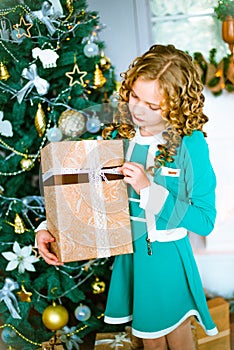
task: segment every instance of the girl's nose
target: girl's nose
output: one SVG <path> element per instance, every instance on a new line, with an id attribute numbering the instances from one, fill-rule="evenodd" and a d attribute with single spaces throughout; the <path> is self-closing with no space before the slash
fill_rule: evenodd
<path id="1" fill-rule="evenodd" d="M 132 108 L 134 112 L 135 113 L 139 114 L 143 114 L 145 109 L 144 103 L 141 101 L 135 101 L 132 107 Z"/>

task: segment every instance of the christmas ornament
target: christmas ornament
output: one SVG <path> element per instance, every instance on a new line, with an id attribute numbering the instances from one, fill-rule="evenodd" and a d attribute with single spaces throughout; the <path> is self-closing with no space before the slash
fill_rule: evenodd
<path id="1" fill-rule="evenodd" d="M 76 318 L 76 319 L 82 322 L 87 321 L 89 319 L 91 315 L 91 311 L 89 307 L 85 305 L 81 304 L 75 309 L 74 313 Z"/>
<path id="2" fill-rule="evenodd" d="M 21 103 L 25 95 L 27 96 L 33 88 L 35 86 L 37 91 L 39 95 L 45 95 L 48 91 L 50 85 L 46 80 L 39 77 L 37 73 L 37 67 L 34 63 L 29 66 L 29 68 L 24 68 L 22 72 L 22 77 L 29 80 L 29 82 L 16 94 L 18 102 Z"/>
<path id="3" fill-rule="evenodd" d="M 19 287 L 18 283 L 13 280 L 12 279 L 7 277 L 5 280 L 3 288 L 0 291 L 0 302 L 4 301 L 6 305 L 10 312 L 12 317 L 17 319 L 21 319 L 21 317 L 19 314 L 20 310 L 19 309 L 18 303 L 14 293 L 13 292 L 14 290 L 19 288 Z"/>
<path id="4" fill-rule="evenodd" d="M 93 291 L 94 294 L 100 294 L 104 292 L 105 290 L 105 283 L 104 281 L 100 281 L 98 277 L 96 277 L 95 281 L 91 284 Z"/>
<path id="5" fill-rule="evenodd" d="M 97 115 L 95 113 L 92 117 L 88 117 L 88 119 L 86 123 L 86 127 L 87 131 L 89 131 L 91 133 L 96 133 L 100 130 L 101 126 L 101 123 Z"/>
<path id="6" fill-rule="evenodd" d="M 11 137 L 13 136 L 12 125 L 10 121 L 6 120 L 3 121 L 3 113 L 4 112 L 0 111 L 0 134 L 7 137 Z"/>
<path id="7" fill-rule="evenodd" d="M 25 285 L 21 285 L 21 291 L 17 292 L 17 294 L 19 297 L 21 302 L 31 302 L 31 298 L 32 294 L 31 292 L 27 292 L 24 286 Z"/>
<path id="8" fill-rule="evenodd" d="M 52 142 L 56 142 L 61 141 L 61 140 L 63 136 L 62 132 L 59 128 L 55 126 L 56 127 L 53 127 L 49 129 L 48 130 L 46 135 L 48 140 L 48 141 Z"/>
<path id="9" fill-rule="evenodd" d="M 20 23 L 15 25 L 13 25 L 13 28 L 17 30 L 17 34 L 18 38 L 21 38 L 23 36 L 30 38 L 31 36 L 30 29 L 32 28 L 33 24 L 31 23 L 26 23 L 23 16 L 21 16 L 20 19 Z M 22 22 L 25 28 L 26 26 L 26 32 L 22 33 L 20 30 L 21 25 L 22 26 Z"/>
<path id="10" fill-rule="evenodd" d="M 34 163 L 32 159 L 30 158 L 24 157 L 26 158 L 22 158 L 22 161 L 21 159 L 20 163 L 22 170 L 24 170 L 28 171 L 32 169 L 34 165 Z"/>
<path id="11" fill-rule="evenodd" d="M 52 68 L 57 66 L 56 63 L 56 62 L 59 57 L 59 56 L 54 50 L 50 49 L 45 49 L 43 50 L 37 47 L 32 50 L 32 55 L 35 59 L 39 58 L 42 63 L 44 69 L 45 68 Z"/>
<path id="12" fill-rule="evenodd" d="M 0 62 L 0 80 L 8 80 L 10 77 L 10 75 L 4 63 L 2 62 Z"/>
<path id="13" fill-rule="evenodd" d="M 60 129 L 65 136 L 73 137 L 80 136 L 82 133 L 85 127 L 85 119 L 84 115 L 80 112 L 75 110 L 69 109 L 68 109 L 61 113 L 58 121 L 58 125 Z"/>
<path id="14" fill-rule="evenodd" d="M 117 107 L 117 103 L 119 102 L 119 92 L 117 91 L 115 92 L 109 97 L 110 103 L 112 107 Z"/>
<path id="15" fill-rule="evenodd" d="M 63 8 L 60 2 L 60 0 L 50 0 L 50 2 L 52 5 L 53 18 L 58 18 L 63 16 Z"/>
<path id="16" fill-rule="evenodd" d="M 17 268 L 18 268 L 18 271 L 20 274 L 25 272 L 25 270 L 32 271 L 36 271 L 34 266 L 32 265 L 40 260 L 36 256 L 34 251 L 33 254 L 35 255 L 31 255 L 32 251 L 32 247 L 31 245 L 27 246 L 23 246 L 23 248 L 21 248 L 19 244 L 16 240 L 13 245 L 13 253 L 12 251 L 6 252 L 2 252 L 2 254 L 6 260 L 10 261 L 9 262 L 6 268 L 6 271 L 11 271 Z"/>
<path id="17" fill-rule="evenodd" d="M 26 38 L 25 33 L 26 33 L 24 29 L 22 28 L 18 28 L 18 30 L 15 29 L 11 31 L 11 37 L 14 43 L 18 43 L 19 44 Z"/>
<path id="18" fill-rule="evenodd" d="M 51 2 L 47 1 L 42 2 L 42 6 L 41 10 L 36 11 L 32 11 L 33 16 L 35 17 L 46 26 L 48 31 L 51 36 L 56 32 L 56 29 L 53 24 L 50 17 L 54 15 L 54 9 Z M 27 15 L 27 20 L 31 22 L 32 22 L 30 15 Z"/>
<path id="19" fill-rule="evenodd" d="M 103 75 L 103 74 L 98 65 L 96 65 L 96 68 L 94 72 L 94 85 L 96 88 L 100 88 L 101 87 L 105 84 L 106 80 L 106 79 Z"/>
<path id="20" fill-rule="evenodd" d="M 88 73 L 84 71 L 80 71 L 80 70 L 76 62 L 76 58 L 75 60 L 73 70 L 72 72 L 66 72 L 65 75 L 70 79 L 69 86 L 72 86 L 76 84 L 84 85 L 84 83 L 83 79 L 87 74 Z M 74 77 L 73 77 L 76 73 L 76 77 L 77 75 L 78 80 L 74 79 Z"/>
<path id="21" fill-rule="evenodd" d="M 3 29 L 0 29 L 0 36 L 2 40 L 9 40 L 9 29 L 7 29 L 6 19 L 4 18 L 2 18 L 0 22 L 1 24 L 1 28 Z"/>
<path id="22" fill-rule="evenodd" d="M 99 60 L 99 65 L 100 69 L 104 71 L 110 69 L 111 65 L 111 62 L 109 58 L 104 55 L 104 51 L 101 52 L 100 62 Z"/>
<path id="23" fill-rule="evenodd" d="M 14 330 L 10 328 L 6 327 L 4 327 L 1 333 L 1 338 L 3 342 L 7 344 L 10 343 L 15 340 L 16 336 L 17 336 Z"/>
<path id="24" fill-rule="evenodd" d="M 16 213 L 14 221 L 14 229 L 15 233 L 20 234 L 24 233 L 26 230 L 26 228 L 23 220 L 18 213 Z"/>
<path id="25" fill-rule="evenodd" d="M 66 348 L 66 349 L 70 349 L 70 350 L 74 348 L 74 349 L 78 350 L 80 349 L 78 344 L 82 344 L 83 342 L 80 337 L 76 334 L 75 334 L 77 330 L 75 326 L 74 326 L 70 328 L 66 326 L 62 329 L 57 331 L 56 333 L 59 339 L 65 344 Z"/>
<path id="26" fill-rule="evenodd" d="M 97 56 L 99 52 L 99 48 L 98 45 L 93 42 L 88 41 L 86 45 L 84 47 L 83 51 L 86 57 L 90 58 L 91 57 Z"/>
<path id="27" fill-rule="evenodd" d="M 47 307 L 46 308 L 43 312 L 42 317 L 43 324 L 49 329 L 53 331 L 55 331 L 62 328 L 67 324 L 69 319 L 69 315 L 67 310 L 64 306 L 60 305 L 57 305 L 54 301 L 53 304 Z"/>
<path id="28" fill-rule="evenodd" d="M 35 127 L 38 133 L 39 137 L 41 137 L 43 136 L 46 129 L 46 119 L 44 111 L 43 111 L 41 103 L 38 103 L 38 107 L 35 118 L 34 123 L 35 123 Z"/>

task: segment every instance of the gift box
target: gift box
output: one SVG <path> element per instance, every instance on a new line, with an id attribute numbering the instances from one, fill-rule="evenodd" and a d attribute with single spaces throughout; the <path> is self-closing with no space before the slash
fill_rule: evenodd
<path id="1" fill-rule="evenodd" d="M 117 333 L 119 332 L 115 332 L 113 333 L 97 333 L 95 339 L 94 350 L 130 350 L 131 348 L 131 341 L 129 333 L 123 332 Z"/>
<path id="2" fill-rule="evenodd" d="M 48 229 L 57 241 L 51 245 L 51 250 L 56 254 L 60 261 L 67 262 L 100 258 L 133 252 L 127 189 L 122 175 L 117 172 L 116 167 L 121 166 L 124 160 L 123 140 L 84 140 L 80 141 L 72 141 L 52 142 L 43 148 L 41 152 L 42 175 L 46 214 L 47 224 Z"/>
<path id="3" fill-rule="evenodd" d="M 202 327 L 193 319 L 192 326 L 195 327 L 197 348 L 199 350 L 231 350 L 230 343 L 230 320 L 229 307 L 229 303 L 220 297 L 216 297 L 207 301 L 208 305 L 211 316 L 217 327 L 219 332 L 216 336 L 207 336 Z"/>

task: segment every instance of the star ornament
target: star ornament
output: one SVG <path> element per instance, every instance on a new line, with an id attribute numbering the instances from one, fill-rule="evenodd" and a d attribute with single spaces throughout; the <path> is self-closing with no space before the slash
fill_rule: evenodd
<path id="1" fill-rule="evenodd" d="M 26 23 L 23 16 L 21 16 L 20 19 L 20 23 L 12 26 L 14 27 L 12 28 L 16 29 L 18 33 L 17 34 L 18 38 L 21 38 L 22 36 L 29 37 L 27 38 L 31 37 L 31 33 L 28 31 L 32 28 L 33 24 L 31 23 Z M 26 30 L 26 32 L 20 32 L 20 28 L 22 25 L 22 21 L 23 23 L 23 24 Z"/>
<path id="2" fill-rule="evenodd" d="M 18 295 L 20 299 L 20 301 L 25 302 L 31 302 L 31 299 L 32 293 L 27 291 L 26 290 L 23 284 L 21 287 L 21 291 L 17 292 Z"/>
<path id="3" fill-rule="evenodd" d="M 87 72 L 83 71 L 81 72 L 77 64 L 75 62 L 72 72 L 68 72 L 64 74 L 70 79 L 69 86 L 72 86 L 76 84 L 83 85 L 84 85 L 84 83 L 83 79 L 87 74 Z M 77 76 L 78 80 L 74 79 L 74 76 Z"/>

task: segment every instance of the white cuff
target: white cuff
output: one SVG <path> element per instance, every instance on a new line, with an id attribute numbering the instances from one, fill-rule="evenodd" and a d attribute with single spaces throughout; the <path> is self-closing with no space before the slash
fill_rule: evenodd
<path id="1" fill-rule="evenodd" d="M 47 221 L 45 220 L 46 221 L 42 221 L 39 225 L 34 231 L 37 232 L 40 230 L 47 230 Z"/>
<path id="2" fill-rule="evenodd" d="M 169 193 L 169 191 L 165 188 L 164 187 L 153 182 L 150 186 L 146 187 L 140 191 L 140 207 L 145 210 L 149 210 L 151 212 L 155 214 L 158 214 L 162 208 L 166 200 Z"/>

